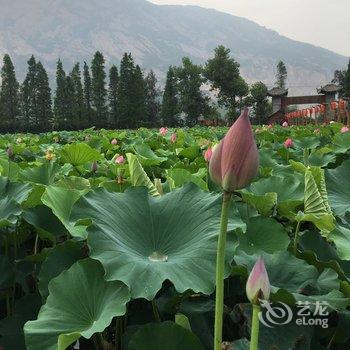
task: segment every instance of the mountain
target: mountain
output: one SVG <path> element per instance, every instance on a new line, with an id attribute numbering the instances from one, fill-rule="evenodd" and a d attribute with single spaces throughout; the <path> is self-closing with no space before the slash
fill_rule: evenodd
<path id="1" fill-rule="evenodd" d="M 315 93 L 315 87 L 329 82 L 335 70 L 346 66 L 347 58 L 325 49 L 286 38 L 249 20 L 210 9 L 193 6 L 182 6 L 156 5 L 144 0 L 0 0 L 0 56 L 8 52 L 15 64 L 19 78 L 23 79 L 26 69 L 26 62 L 33 53 L 47 68 L 52 77 L 54 73 L 56 60 L 60 57 L 63 61 L 67 71 L 75 61 L 90 61 L 95 50 L 101 50 L 104 54 L 108 65 L 119 62 L 123 52 L 130 51 L 137 62 L 147 69 L 153 68 L 162 80 L 169 65 L 180 65 L 182 56 L 188 56 L 197 63 L 203 63 L 213 54 L 213 50 L 219 43 L 231 48 L 233 56 L 240 62 L 242 75 L 250 82 L 261 80 L 271 86 L 274 80 L 276 62 L 281 59 L 286 62 L 289 74 L 290 91 L 296 93 Z"/>

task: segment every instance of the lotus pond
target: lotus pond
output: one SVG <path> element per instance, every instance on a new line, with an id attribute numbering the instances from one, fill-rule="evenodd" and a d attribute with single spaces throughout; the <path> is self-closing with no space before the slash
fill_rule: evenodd
<path id="1" fill-rule="evenodd" d="M 197 128 L 190 129 L 118 131 L 92 129 L 81 132 L 55 132 L 38 135 L 24 134 L 0 135 L 0 350 L 108 349 L 123 350 L 205 350 L 213 349 L 216 250 L 219 231 L 222 196 L 219 187 L 211 181 L 208 171 L 209 150 L 226 134 L 227 128 Z M 259 350 L 322 349 L 350 349 L 350 132 L 341 132 L 342 124 L 335 123 L 325 126 L 262 127 L 253 128 L 260 155 L 259 175 L 249 186 L 234 193 L 228 215 L 228 228 L 225 260 L 223 349 L 249 349 L 252 306 L 246 296 L 246 281 L 255 262 L 263 256 L 271 287 L 270 304 L 260 325 Z"/>

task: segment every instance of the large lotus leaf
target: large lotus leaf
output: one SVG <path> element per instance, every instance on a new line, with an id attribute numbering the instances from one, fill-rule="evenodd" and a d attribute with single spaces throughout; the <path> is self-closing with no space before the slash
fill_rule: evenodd
<path id="1" fill-rule="evenodd" d="M 196 335 L 181 326 L 167 320 L 166 322 L 154 324 L 147 324 L 142 326 L 135 332 L 130 341 L 128 346 L 128 350 L 180 350 L 203 350 L 203 347 Z"/>
<path id="2" fill-rule="evenodd" d="M 86 191 L 81 191 L 69 189 L 53 186 L 48 186 L 42 196 L 42 203 L 49 207 L 52 211 L 59 219 L 65 227 L 73 237 L 79 237 L 86 238 L 86 227 L 83 225 L 77 225 L 69 220 L 72 208 L 74 204 Z"/>
<path id="3" fill-rule="evenodd" d="M 41 297 L 37 294 L 28 294 L 17 301 L 15 305 L 13 314 L 10 316 L 0 320 L 0 337 L 1 335 L 0 344 L 4 346 L 4 350 L 27 350 L 25 343 L 23 328 L 24 324 L 29 320 L 35 319 L 37 315 L 41 305 Z"/>
<path id="4" fill-rule="evenodd" d="M 14 182 L 10 182 L 7 177 L 0 177 L 0 196 L 1 198 L 5 197 L 9 197 L 19 204 L 22 204 L 28 197 L 32 189 L 32 186 L 28 184 L 23 184 Z"/>
<path id="5" fill-rule="evenodd" d="M 95 161 L 101 159 L 101 154 L 97 150 L 92 148 L 85 143 L 75 143 L 73 144 L 65 145 L 61 151 L 61 158 L 64 163 L 69 163 L 76 166 L 86 164 L 84 163 Z"/>
<path id="6" fill-rule="evenodd" d="M 340 133 L 338 134 L 334 137 L 332 145 L 334 149 L 334 152 L 338 154 L 343 154 L 347 152 L 350 148 L 350 133 L 348 132 L 346 133 Z"/>
<path id="7" fill-rule="evenodd" d="M 343 226 L 338 225 L 335 230 L 332 231 L 329 236 L 329 239 L 333 241 L 336 247 L 339 258 L 343 260 L 346 260 L 350 261 L 350 229 Z"/>
<path id="8" fill-rule="evenodd" d="M 56 186 L 61 187 L 68 189 L 79 190 L 83 190 L 90 189 L 91 186 L 89 180 L 81 177 L 71 176 L 63 178 L 56 183 Z"/>
<path id="9" fill-rule="evenodd" d="M 135 152 L 141 164 L 147 166 L 151 166 L 158 165 L 167 160 L 167 158 L 163 157 L 158 157 L 147 144 L 140 144 L 134 146 L 135 150 Z"/>
<path id="10" fill-rule="evenodd" d="M 328 194 L 329 201 L 332 208 L 335 214 L 341 217 L 350 211 L 350 184 L 349 180 L 350 176 L 350 160 L 346 160 L 341 166 L 331 170 L 326 170 L 326 179 Z M 350 137 L 350 133 L 348 133 Z"/>
<path id="11" fill-rule="evenodd" d="M 120 282 L 116 281 L 105 281 L 103 268 L 98 261 L 90 259 L 85 259 L 77 262 L 68 270 L 64 272 L 50 282 L 49 287 L 49 295 L 45 304 L 41 309 L 36 320 L 27 322 L 24 327 L 25 339 L 28 350 L 64 350 L 71 344 L 81 337 L 90 338 L 94 333 L 103 331 L 110 323 L 114 317 L 124 315 L 126 310 L 126 304 L 130 298 L 129 292 L 126 286 Z"/>
<path id="12" fill-rule="evenodd" d="M 80 219 L 91 218 L 93 225 L 88 228 L 88 244 L 91 250 L 91 257 L 101 261 L 106 271 L 106 280 L 120 280 L 129 286 L 133 297 L 143 297 L 151 301 L 161 288 L 164 280 L 170 280 L 179 292 L 183 292 L 189 289 L 208 294 L 212 293 L 214 289 L 216 250 L 221 208 L 221 196 L 204 192 L 194 185 L 190 183 L 161 197 L 150 197 L 145 188 L 132 188 L 123 194 L 117 193 L 110 193 L 101 188 L 82 197 L 73 208 L 71 220 L 76 221 Z M 228 241 L 225 275 L 229 274 L 233 250 L 232 239 Z M 241 225 L 240 220 L 236 220 L 235 226 L 230 222 L 229 230 Z"/>
<path id="13" fill-rule="evenodd" d="M 332 153 L 330 153 L 326 154 L 321 152 L 321 150 L 317 150 L 319 151 L 314 152 L 309 156 L 308 161 L 310 165 L 315 166 L 325 167 L 330 163 L 334 163 L 336 160 L 336 155 Z"/>
<path id="14" fill-rule="evenodd" d="M 279 251 L 286 250 L 290 242 L 288 234 L 282 225 L 273 219 L 259 216 L 257 217 L 252 217 L 247 223 L 247 231 L 243 234 L 238 234 L 239 245 L 237 249 L 245 252 L 249 254 L 254 254 L 258 250 L 262 250 L 268 253 L 272 253 Z"/>
<path id="15" fill-rule="evenodd" d="M 320 139 L 317 137 L 313 136 L 311 137 L 307 137 L 296 139 L 293 141 L 296 147 L 302 148 L 305 149 L 314 149 L 320 145 Z"/>
<path id="16" fill-rule="evenodd" d="M 158 196 L 160 195 L 155 186 L 149 178 L 147 174 L 144 170 L 138 159 L 134 154 L 128 153 L 126 154 L 127 158 L 129 167 L 130 177 L 131 184 L 134 186 L 144 186 L 148 188 L 149 189 L 149 193 L 154 196 Z"/>
<path id="17" fill-rule="evenodd" d="M 83 243 L 69 240 L 59 245 L 57 245 L 52 249 L 50 250 L 44 262 L 42 263 L 39 275 L 38 276 L 39 283 L 38 284 L 39 291 L 43 299 L 46 299 L 49 293 L 48 289 L 48 285 L 51 280 L 59 275 L 63 271 L 67 269 L 74 263 L 83 257 Z"/>
<path id="18" fill-rule="evenodd" d="M 170 169 L 168 170 L 167 171 L 167 177 L 171 189 L 178 187 L 180 187 L 184 184 L 188 182 L 192 182 L 194 183 L 203 190 L 208 190 L 208 187 L 206 182 L 202 179 L 194 174 L 192 174 L 188 171 L 184 169 Z"/>
<path id="19" fill-rule="evenodd" d="M 51 163 L 40 164 L 42 165 L 27 168 L 20 171 L 20 176 L 21 180 L 26 182 L 40 184 L 45 185 L 49 185 L 53 184 L 58 174 L 61 170 L 61 167 L 57 163 L 49 162 Z"/>
<path id="20" fill-rule="evenodd" d="M 0 227 L 5 227 L 7 226 L 16 224 L 18 218 L 22 211 L 20 205 L 11 198 L 7 197 L 5 197 L 0 199 Z"/>

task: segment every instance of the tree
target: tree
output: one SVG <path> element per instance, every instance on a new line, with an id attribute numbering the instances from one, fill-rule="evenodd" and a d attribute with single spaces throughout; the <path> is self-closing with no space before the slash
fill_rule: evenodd
<path id="1" fill-rule="evenodd" d="M 72 93 L 72 100 L 73 98 L 72 107 L 73 125 L 74 129 L 81 129 L 88 125 L 85 119 L 84 121 L 84 111 L 85 113 L 84 104 L 84 96 L 81 78 L 80 66 L 79 63 L 76 63 L 73 68 L 69 76 L 70 80 L 69 84 L 71 85 Z"/>
<path id="2" fill-rule="evenodd" d="M 350 97 L 350 59 L 349 62 L 347 70 L 345 75 L 344 78 L 343 92 L 344 96 L 349 97 Z"/>
<path id="3" fill-rule="evenodd" d="M 157 79 L 152 69 L 147 75 L 145 79 L 146 99 L 147 118 L 147 122 L 149 127 L 154 127 L 158 126 L 159 122 L 159 118 L 160 104 L 159 100 L 160 92 L 159 88 L 157 86 Z"/>
<path id="4" fill-rule="evenodd" d="M 198 122 L 198 118 L 205 113 L 208 109 L 208 99 L 202 94 L 201 87 L 205 80 L 202 75 L 202 67 L 194 64 L 192 62 L 188 57 L 184 57 L 182 61 L 182 66 L 177 68 L 176 72 L 178 79 L 178 86 L 180 98 L 180 103 L 181 111 L 186 114 L 186 125 L 191 126 L 195 126 Z"/>
<path id="5" fill-rule="evenodd" d="M 256 82 L 258 83 L 253 84 L 250 89 L 251 99 L 255 116 L 259 124 L 264 123 L 266 122 L 271 110 L 271 107 L 267 98 L 267 94 L 268 90 L 265 84 L 261 82 Z"/>
<path id="6" fill-rule="evenodd" d="M 90 127 L 92 124 L 93 119 L 92 102 L 92 91 L 91 93 L 92 87 L 91 78 L 89 68 L 86 62 L 84 62 L 83 73 L 83 77 L 84 85 L 83 89 L 84 99 L 84 106 L 85 112 L 87 117 L 86 126 Z"/>
<path id="7" fill-rule="evenodd" d="M 146 98 L 146 90 L 145 81 L 140 66 L 136 65 L 133 76 L 132 85 L 131 91 L 129 91 L 132 99 L 131 101 L 132 111 L 134 118 L 134 123 L 131 127 L 147 126 L 148 121 L 147 117 Z"/>
<path id="8" fill-rule="evenodd" d="M 174 68 L 171 65 L 168 70 L 167 75 L 166 82 L 163 95 L 161 110 L 161 118 L 164 125 L 172 127 L 172 126 L 176 126 L 177 122 L 177 115 L 179 112 L 179 104 L 177 96 L 178 92 L 177 87 L 177 79 Z"/>
<path id="9" fill-rule="evenodd" d="M 52 111 L 51 90 L 49 84 L 48 76 L 46 71 L 41 62 L 40 61 L 37 63 L 36 90 L 37 95 L 36 98 L 36 105 L 35 122 L 35 126 L 37 131 L 47 131 L 52 121 Z"/>
<path id="10" fill-rule="evenodd" d="M 244 97 L 246 97 L 249 93 L 249 86 L 242 77 L 239 77 L 236 82 L 237 96 L 239 100 L 238 105 L 238 106 L 240 109 L 241 110 L 244 106 Z"/>
<path id="11" fill-rule="evenodd" d="M 3 58 L 3 65 L 1 71 L 1 78 L 0 101 L 0 108 L 1 128 L 5 127 L 6 129 L 15 127 L 17 124 L 17 119 L 20 113 L 19 106 L 19 84 L 16 78 L 15 71 L 13 64 L 9 55 L 5 54 Z"/>
<path id="12" fill-rule="evenodd" d="M 66 74 L 63 68 L 60 58 L 57 62 L 56 71 L 56 88 L 54 100 L 54 113 L 56 121 L 56 126 L 60 129 L 65 129 L 70 126 L 69 117 L 70 112 L 67 104 L 67 100 L 68 96 L 66 82 Z"/>
<path id="13" fill-rule="evenodd" d="M 135 115 L 133 115 L 133 105 L 132 97 L 130 93 L 134 87 L 134 73 L 135 67 L 133 59 L 130 53 L 125 53 L 123 56 L 120 67 L 120 74 L 118 90 L 118 99 L 119 127 L 122 128 L 134 127 L 136 124 Z"/>
<path id="14" fill-rule="evenodd" d="M 285 65 L 283 61 L 279 61 L 277 65 L 276 82 L 276 86 L 285 89 L 286 85 L 287 75 L 287 70 Z"/>
<path id="15" fill-rule="evenodd" d="M 243 85 L 243 79 L 241 78 L 239 69 L 240 65 L 234 59 L 230 57 L 231 50 L 221 45 L 214 50 L 214 58 L 209 59 L 205 65 L 204 74 L 206 78 L 211 82 L 211 91 L 217 91 L 218 95 L 218 102 L 220 106 L 225 107 L 229 109 L 228 114 L 231 120 L 237 117 L 236 112 L 237 104 L 236 97 L 241 96 L 244 89 Z"/>
<path id="16" fill-rule="evenodd" d="M 119 74 L 118 69 L 115 65 L 112 65 L 109 71 L 109 86 L 108 91 L 109 113 L 109 119 L 110 125 L 118 129 L 118 92 Z"/>
<path id="17" fill-rule="evenodd" d="M 106 85 L 105 78 L 106 80 L 105 65 L 105 61 L 102 53 L 98 51 L 95 54 L 91 64 L 92 80 L 92 104 L 95 110 L 95 125 L 98 127 L 102 127 L 106 124 L 107 114 L 107 107 L 106 103 L 107 91 L 105 85 Z"/>
<path id="18" fill-rule="evenodd" d="M 37 76 L 37 66 L 36 61 L 34 56 L 32 55 L 28 62 L 28 71 L 24 81 L 21 88 L 21 100 L 22 112 L 24 120 L 23 121 L 23 125 L 24 129 L 28 131 L 32 129 L 32 124 L 36 117 L 37 111 L 37 103 L 36 99 L 37 95 L 37 84 L 36 80 Z"/>

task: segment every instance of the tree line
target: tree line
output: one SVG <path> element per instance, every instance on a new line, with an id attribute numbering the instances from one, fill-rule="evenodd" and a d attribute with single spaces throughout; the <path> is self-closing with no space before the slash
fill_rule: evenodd
<path id="1" fill-rule="evenodd" d="M 195 64 L 187 57 L 183 58 L 182 65 L 169 67 L 163 92 L 159 87 L 156 75 L 152 70 L 146 73 L 134 60 L 130 53 L 124 53 L 119 66 L 111 65 L 107 75 L 104 55 L 98 51 L 94 54 L 91 63 L 76 63 L 70 72 L 65 72 L 62 60 L 57 61 L 55 91 L 51 91 L 48 75 L 43 65 L 32 55 L 28 61 L 27 73 L 22 84 L 17 81 L 14 66 L 9 55 L 4 55 L 1 71 L 0 104 L 0 131 L 19 131 L 42 132 L 52 130 L 78 130 L 94 126 L 98 128 L 129 128 L 167 126 L 195 126 L 201 118 L 220 119 L 224 112 L 229 121 L 234 120 L 243 106 L 252 106 L 258 122 L 264 122 L 271 111 L 271 106 L 267 98 L 267 88 L 261 81 L 249 86 L 240 74 L 240 66 L 231 55 L 230 49 L 220 46 L 214 50 L 214 56 L 207 61 L 204 66 Z M 282 67 L 277 83 L 285 85 L 286 73 L 285 65 L 281 61 Z"/>

